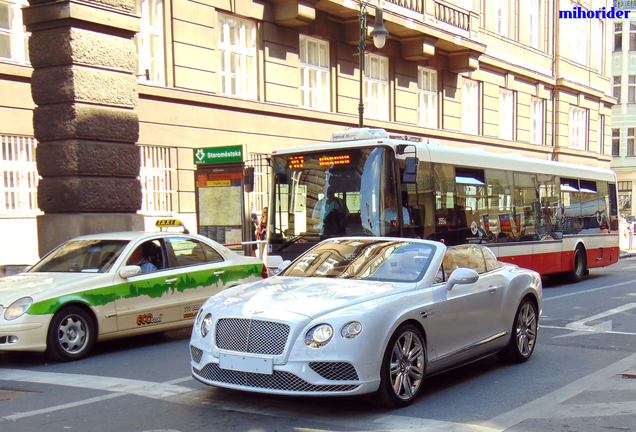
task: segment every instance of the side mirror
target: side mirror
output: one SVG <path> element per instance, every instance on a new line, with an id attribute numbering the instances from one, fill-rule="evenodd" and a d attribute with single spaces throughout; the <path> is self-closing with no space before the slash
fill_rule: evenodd
<path id="1" fill-rule="evenodd" d="M 407 157 L 405 160 L 405 164 L 402 182 L 405 183 L 410 183 L 412 184 L 417 182 L 417 174 L 419 163 L 419 159 L 416 157 Z"/>
<path id="2" fill-rule="evenodd" d="M 255 171 L 254 167 L 246 167 L 244 170 L 243 178 L 243 182 L 244 192 L 248 193 L 253 192 L 254 188 L 254 171 Z"/>
<path id="3" fill-rule="evenodd" d="M 291 261 L 289 260 L 285 260 L 279 265 L 277 269 L 278 269 L 278 273 L 282 272 L 283 271 L 287 268 L 288 268 L 291 263 Z"/>
<path id="4" fill-rule="evenodd" d="M 469 284 L 475 283 L 479 279 L 479 275 L 475 270 L 467 268 L 457 268 L 451 275 L 447 283 L 446 289 L 450 291 L 454 285 Z"/>
<path id="5" fill-rule="evenodd" d="M 140 266 L 132 265 L 128 265 L 120 269 L 118 273 L 121 278 L 126 279 L 142 274 L 142 271 Z"/>

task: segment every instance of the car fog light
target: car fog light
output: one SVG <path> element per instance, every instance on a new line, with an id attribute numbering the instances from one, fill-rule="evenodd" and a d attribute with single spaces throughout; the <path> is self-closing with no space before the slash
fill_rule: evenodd
<path id="1" fill-rule="evenodd" d="M 305 338 L 305 344 L 313 348 L 318 348 L 323 346 L 327 344 L 331 339 L 333 335 L 333 329 L 330 325 L 326 324 L 322 324 L 312 328 L 306 333 Z"/>
<path id="2" fill-rule="evenodd" d="M 10 344 L 17 343 L 18 339 L 18 337 L 16 336 L 9 336 L 8 339 L 8 343 Z"/>
<path id="3" fill-rule="evenodd" d="M 201 324 L 200 329 L 200 333 L 203 338 L 205 338 L 210 331 L 212 324 L 212 315 L 208 313 L 202 321 Z"/>
<path id="4" fill-rule="evenodd" d="M 341 330 L 341 335 L 343 338 L 350 339 L 355 337 L 361 333 L 362 329 L 362 324 L 356 321 L 352 322 L 350 322 L 344 325 Z"/>

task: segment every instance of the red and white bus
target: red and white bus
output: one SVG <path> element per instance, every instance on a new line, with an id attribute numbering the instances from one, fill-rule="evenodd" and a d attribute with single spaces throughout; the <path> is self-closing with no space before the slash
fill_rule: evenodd
<path id="1" fill-rule="evenodd" d="M 405 137 L 394 137 L 382 129 L 361 128 L 334 133 L 331 142 L 277 150 L 273 155 L 273 185 L 269 215 L 269 254 L 292 259 L 322 239 L 335 236 L 354 235 L 413 237 L 438 240 L 450 245 L 473 243 L 487 244 L 500 260 L 535 270 L 544 275 L 562 273 L 577 281 L 583 278 L 589 268 L 605 266 L 617 262 L 619 254 L 618 213 L 615 173 L 609 170 L 486 151 L 451 147 Z"/>

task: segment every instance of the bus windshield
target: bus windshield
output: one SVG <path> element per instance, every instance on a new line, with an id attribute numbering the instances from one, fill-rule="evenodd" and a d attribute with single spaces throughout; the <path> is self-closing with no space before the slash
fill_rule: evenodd
<path id="1" fill-rule="evenodd" d="M 294 257 L 324 238 L 348 235 L 364 235 L 375 236 L 398 235 L 400 231 L 399 210 L 395 206 L 397 187 L 393 150 L 387 147 L 366 147 L 290 155 L 274 155 L 274 176 L 273 207 L 270 212 L 269 240 L 272 247 L 271 254 Z"/>

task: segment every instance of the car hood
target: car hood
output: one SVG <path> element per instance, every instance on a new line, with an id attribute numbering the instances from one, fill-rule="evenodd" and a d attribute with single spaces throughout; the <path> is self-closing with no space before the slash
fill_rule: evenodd
<path id="1" fill-rule="evenodd" d="M 222 292 L 212 297 L 206 305 L 214 308 L 219 316 L 275 316 L 276 311 L 287 312 L 303 315 L 313 319 L 336 310 L 377 298 L 414 289 L 415 284 L 378 282 L 344 279 L 322 278 L 274 277 L 251 284 L 243 285 Z"/>
<path id="2" fill-rule="evenodd" d="M 85 273 L 21 273 L 16 275 L 0 278 L 0 304 L 7 306 L 17 299 L 24 297 L 33 297 L 36 302 L 41 298 L 55 295 L 55 293 L 63 291 L 67 293 L 75 287 L 85 287 L 87 288 L 99 286 L 98 280 L 108 279 L 107 274 Z"/>

